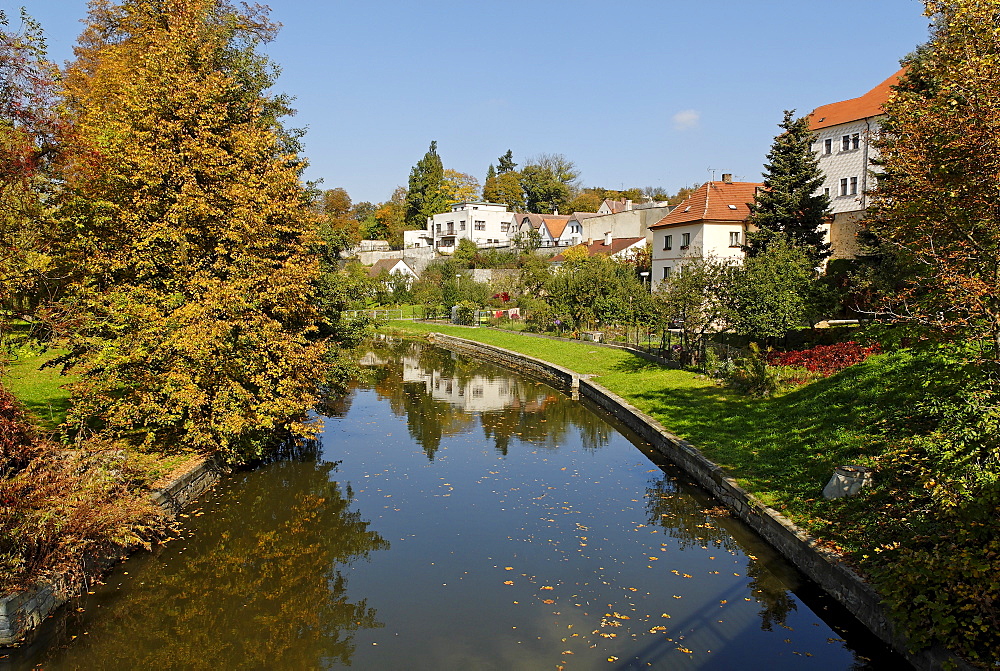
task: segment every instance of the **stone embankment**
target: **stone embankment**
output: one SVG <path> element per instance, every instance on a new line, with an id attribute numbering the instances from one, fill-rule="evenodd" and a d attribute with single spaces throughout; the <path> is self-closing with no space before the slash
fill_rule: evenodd
<path id="1" fill-rule="evenodd" d="M 690 443 L 668 432 L 658 421 L 642 412 L 620 397 L 583 376 L 553 364 L 497 347 L 433 332 L 430 341 L 444 348 L 487 360 L 535 377 L 571 393 L 574 398 L 588 399 L 625 425 L 690 476 L 779 552 L 802 573 L 840 603 L 874 634 L 921 671 L 929 671 L 945 668 L 972 669 L 942 647 L 910 652 L 905 638 L 896 629 L 881 598 L 869 584 L 850 568 L 839 554 L 822 547 L 818 541 L 777 511 L 767 506 L 740 486 L 716 464 L 710 461 Z"/>
<path id="2" fill-rule="evenodd" d="M 18 645 L 55 610 L 75 595 L 75 587 L 62 577 L 42 582 L 32 589 L 0 596 L 0 646 Z M 162 508 L 167 515 L 173 516 L 217 482 L 223 470 L 212 460 L 202 460 L 168 484 L 152 493 L 153 501 Z M 104 559 L 110 565 L 120 558 L 122 552 L 116 552 Z"/>

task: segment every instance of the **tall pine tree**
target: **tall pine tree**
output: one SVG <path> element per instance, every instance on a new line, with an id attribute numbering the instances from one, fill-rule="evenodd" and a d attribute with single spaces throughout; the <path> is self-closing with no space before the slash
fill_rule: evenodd
<path id="1" fill-rule="evenodd" d="M 412 169 L 409 178 L 406 200 L 405 221 L 407 227 L 414 229 L 425 228 L 428 217 L 447 211 L 447 198 L 442 188 L 444 176 L 443 162 L 438 154 L 436 141 L 432 141 L 428 150 Z"/>
<path id="2" fill-rule="evenodd" d="M 763 253 L 775 236 L 784 237 L 792 246 L 801 248 L 816 266 L 830 256 L 830 245 L 824 241 L 824 225 L 830 215 L 830 199 L 818 191 L 824 179 L 818 161 L 811 147 L 813 138 L 806 117 L 795 119 L 792 111 L 785 111 L 783 122 L 778 126 L 784 130 L 775 139 L 767 158 L 764 175 L 764 187 L 750 206 L 751 213 L 747 223 L 760 229 L 749 235 L 745 252 L 752 257 Z"/>

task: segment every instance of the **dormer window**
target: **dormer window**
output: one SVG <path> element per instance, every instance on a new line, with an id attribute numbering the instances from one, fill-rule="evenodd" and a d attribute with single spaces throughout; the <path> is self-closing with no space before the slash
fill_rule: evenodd
<path id="1" fill-rule="evenodd" d="M 737 210 L 737 206 L 733 204 L 729 204 L 728 207 L 731 210 Z"/>
<path id="2" fill-rule="evenodd" d="M 689 204 L 684 210 L 685 213 L 690 211 L 691 207 Z"/>

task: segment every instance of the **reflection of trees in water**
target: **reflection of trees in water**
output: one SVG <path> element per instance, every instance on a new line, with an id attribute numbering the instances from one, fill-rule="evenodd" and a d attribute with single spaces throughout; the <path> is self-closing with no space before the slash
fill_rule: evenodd
<path id="1" fill-rule="evenodd" d="M 354 652 L 353 631 L 380 627 L 375 610 L 363 600 L 352 602 L 348 597 L 346 579 L 339 568 L 389 546 L 352 507 L 352 488 L 329 481 L 335 464 L 284 462 L 246 475 L 239 499 L 225 491 L 214 500 L 220 504 L 197 522 L 194 536 L 173 542 L 185 545 L 183 555 L 168 551 L 169 564 L 153 559 L 132 570 L 133 586 L 129 598 L 104 603 L 89 626 L 84 649 L 71 648 L 64 653 L 71 661 L 53 660 L 46 668 L 70 667 L 83 662 L 87 668 L 173 668 L 196 669 L 245 668 L 321 668 L 333 662 L 349 665 Z"/>
<path id="2" fill-rule="evenodd" d="M 533 399 L 534 383 L 516 381 L 519 399 L 531 399 L 526 402 L 522 401 L 502 410 L 489 412 L 481 414 L 481 424 L 486 438 L 493 440 L 496 450 L 506 456 L 512 438 L 548 449 L 554 449 L 567 442 L 570 429 L 577 428 L 580 441 L 585 449 L 595 450 L 608 444 L 610 428 L 606 423 L 568 399 L 553 392 Z"/>
<path id="3" fill-rule="evenodd" d="M 501 382 L 511 392 L 509 401 L 504 408 L 481 411 L 479 415 L 484 434 L 501 454 L 507 455 L 512 438 L 546 448 L 554 448 L 565 441 L 570 427 L 577 427 L 583 448 L 594 450 L 608 444 L 610 429 L 606 423 L 568 399 L 531 380 L 514 375 L 469 357 L 455 355 L 446 350 L 410 342 L 377 344 L 372 351 L 383 363 L 374 369 L 374 388 L 380 396 L 388 400 L 393 412 L 399 416 L 405 416 L 410 436 L 419 443 L 429 458 L 433 459 L 443 437 L 465 431 L 472 424 L 474 415 L 467 410 L 434 397 L 423 382 L 403 382 L 403 357 L 415 360 L 421 370 L 438 378 L 463 386 L 475 381 Z"/>
<path id="4" fill-rule="evenodd" d="M 699 547 L 711 545 L 732 554 L 746 554 L 734 535 L 746 532 L 735 528 L 737 523 L 731 520 L 719 503 L 706 497 L 694 496 L 680 488 L 675 478 L 666 475 L 646 490 L 646 506 L 649 523 L 661 526 L 667 535 L 678 540 L 681 548 Z M 797 609 L 796 603 L 786 584 L 766 568 L 764 564 L 752 558 L 748 560 L 746 572 L 750 580 L 751 595 L 761 604 L 761 628 L 770 632 L 774 624 L 783 625 L 790 612 Z"/>

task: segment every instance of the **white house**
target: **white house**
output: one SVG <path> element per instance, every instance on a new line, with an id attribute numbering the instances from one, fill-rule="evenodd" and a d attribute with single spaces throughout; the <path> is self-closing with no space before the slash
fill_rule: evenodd
<path id="1" fill-rule="evenodd" d="M 688 198 L 650 228 L 652 235 L 652 282 L 654 288 L 672 273 L 678 271 L 687 258 L 712 256 L 719 259 L 742 260 L 746 233 L 746 221 L 750 213 L 748 204 L 753 202 L 757 190 L 764 184 L 752 182 L 732 182 L 730 174 L 724 174 L 722 182 L 707 182 L 694 191 Z"/>
<path id="2" fill-rule="evenodd" d="M 832 247 L 832 259 L 854 257 L 857 251 L 856 238 L 859 224 L 868 205 L 867 194 L 874 185 L 871 173 L 872 159 L 877 158 L 877 150 L 870 146 L 870 140 L 880 129 L 879 121 L 883 115 L 882 107 L 904 71 L 900 70 L 861 97 L 817 107 L 809 117 L 811 130 L 815 133 L 814 145 L 825 179 L 820 189 L 830 197 L 834 216 L 828 230 L 828 239 Z"/>
<path id="3" fill-rule="evenodd" d="M 372 278 L 376 279 L 384 273 L 406 277 L 408 285 L 417 278 L 417 273 L 402 259 L 380 259 L 368 269 L 368 275 Z"/>
<path id="4" fill-rule="evenodd" d="M 516 232 L 515 215 L 507 210 L 506 205 L 486 202 L 464 202 L 453 205 L 449 212 L 438 214 L 428 218 L 426 231 L 415 231 L 418 235 L 404 235 L 404 245 L 409 246 L 430 246 L 444 253 L 451 253 L 463 238 L 471 240 L 479 247 L 490 247 L 507 245 Z"/>

